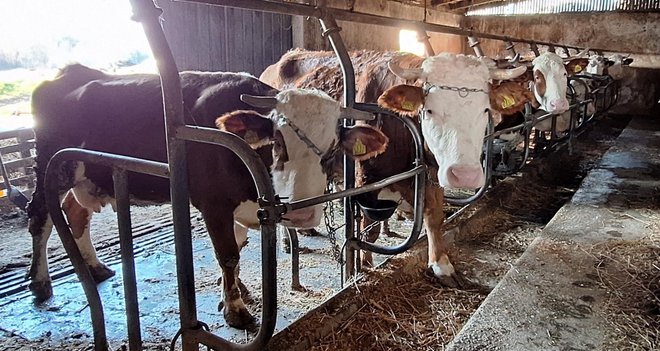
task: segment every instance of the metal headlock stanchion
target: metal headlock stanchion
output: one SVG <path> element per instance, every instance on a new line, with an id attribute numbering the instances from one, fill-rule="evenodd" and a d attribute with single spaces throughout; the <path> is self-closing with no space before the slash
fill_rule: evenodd
<path id="1" fill-rule="evenodd" d="M 64 164 L 73 161 L 107 166 L 112 172 L 117 203 L 129 343 L 130 351 L 141 350 L 142 345 L 131 230 L 127 171 L 170 178 L 180 316 L 182 346 L 184 351 L 198 351 L 200 344 L 227 350 L 262 350 L 273 335 L 277 312 L 276 255 L 276 224 L 286 212 L 345 197 L 347 279 L 355 275 L 356 259 L 354 250 L 362 250 L 391 255 L 405 251 L 417 242 L 421 229 L 427 167 L 424 163 L 423 138 L 416 123 L 409 118 L 399 116 L 372 104 L 355 103 L 355 77 L 349 55 L 341 39 L 336 19 L 366 23 L 408 27 L 412 24 L 427 30 L 462 35 L 473 35 L 485 38 L 503 40 L 503 36 L 474 33 L 458 28 L 299 4 L 252 0 L 187 0 L 192 2 L 314 17 L 319 19 L 323 30 L 339 59 L 344 80 L 344 105 L 399 120 L 410 132 L 415 143 L 415 161 L 410 170 L 358 188 L 354 188 L 354 162 L 345 158 L 345 190 L 289 203 L 282 203 L 274 192 L 268 170 L 254 150 L 243 140 L 236 135 L 214 129 L 186 125 L 183 118 L 183 102 L 179 73 L 160 23 L 161 9 L 155 6 L 153 0 L 130 0 L 136 21 L 141 22 L 153 54 L 157 61 L 162 90 L 167 144 L 168 164 L 129 157 L 81 149 L 64 149 L 55 154 L 48 164 L 45 181 L 47 207 L 80 281 L 89 304 L 94 333 L 95 351 L 106 351 L 108 347 L 102 303 L 94 281 L 80 253 L 60 207 L 61 186 L 58 180 Z M 250 172 L 257 190 L 260 208 L 257 213 L 261 225 L 262 293 L 262 312 L 259 330 L 254 339 L 246 344 L 236 344 L 213 334 L 197 318 L 185 146 L 185 142 L 201 142 L 226 147 L 238 156 Z M 355 224 L 353 218 L 356 208 L 351 197 L 380 189 L 411 177 L 415 178 L 414 224 L 411 235 L 398 246 L 386 247 L 363 241 L 355 237 Z M 491 117 L 485 138 L 487 151 L 484 160 L 487 178 L 490 178 L 492 139 L 506 131 L 494 132 Z M 531 129 L 531 125 L 553 116 L 548 114 L 513 128 Z M 580 106 L 594 100 L 585 100 L 570 107 Z M 486 186 L 474 195 L 483 196 Z M 535 45 L 533 41 L 511 39 Z M 349 126 L 353 123 L 347 120 L 344 126 Z M 456 201 L 468 203 L 467 198 Z M 537 42 L 546 45 L 554 44 Z"/>

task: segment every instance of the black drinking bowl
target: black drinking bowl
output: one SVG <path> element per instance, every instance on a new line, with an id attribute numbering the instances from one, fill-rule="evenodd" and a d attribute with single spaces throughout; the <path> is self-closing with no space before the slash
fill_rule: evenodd
<path id="1" fill-rule="evenodd" d="M 361 209 L 365 216 L 374 221 L 384 221 L 390 218 L 394 213 L 398 205 L 397 201 L 389 200 L 383 200 L 367 198 L 361 198 L 357 197 L 357 203 Z"/>

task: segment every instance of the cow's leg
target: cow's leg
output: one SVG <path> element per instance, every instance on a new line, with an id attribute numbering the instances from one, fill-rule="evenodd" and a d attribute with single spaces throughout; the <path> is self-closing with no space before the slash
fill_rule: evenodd
<path id="1" fill-rule="evenodd" d="M 99 260 L 95 249 L 91 240 L 90 231 L 90 224 L 93 211 L 82 206 L 76 199 L 72 191 L 69 191 L 65 196 L 62 202 L 62 208 L 67 218 L 73 236 L 82 256 L 88 267 L 92 276 L 97 283 L 104 281 L 113 276 L 115 272 Z"/>
<path id="2" fill-rule="evenodd" d="M 447 255 L 447 248 L 443 236 L 443 225 L 445 217 L 443 210 L 443 189 L 435 186 L 426 186 L 425 192 L 424 223 L 427 235 L 428 243 L 428 257 L 429 255 L 428 267 L 429 271 L 439 280 L 441 284 L 451 287 L 462 287 L 462 280 L 455 270 Z"/>
<path id="3" fill-rule="evenodd" d="M 241 238 L 246 238 L 247 228 L 238 225 L 234 225 L 232 213 L 222 213 L 214 212 L 202 209 L 202 213 L 207 227 L 208 232 L 214 246 L 216 258 L 221 266 L 223 273 L 222 281 L 223 291 L 223 300 L 219 305 L 219 309 L 222 308 L 226 322 L 231 326 L 236 328 L 245 329 L 254 323 L 255 319 L 248 311 L 242 299 L 238 277 L 240 253 L 239 243 Z M 238 228 L 238 233 L 233 231 Z"/>
<path id="4" fill-rule="evenodd" d="M 386 220 L 381 222 L 380 227 L 380 235 L 383 236 L 391 237 L 396 238 L 405 238 L 404 236 L 393 231 L 391 231 L 388 220 Z"/>
<path id="5" fill-rule="evenodd" d="M 43 189 L 38 183 L 37 187 L 27 208 L 29 220 L 29 225 L 28 229 L 32 237 L 32 248 L 33 246 L 31 265 L 28 274 L 30 281 L 29 287 L 38 303 L 52 297 L 52 285 L 48 267 L 47 254 L 47 243 L 53 228 L 53 223 L 47 211 Z"/>
<path id="6" fill-rule="evenodd" d="M 373 267 L 373 253 L 369 251 L 362 251 L 362 258 L 361 262 L 363 267 Z M 378 239 L 380 230 L 379 231 L 379 226 L 375 226 L 369 230 L 366 234 L 365 240 L 371 243 L 373 243 Z M 374 221 L 364 216 L 362 220 L 362 227 L 361 225 L 362 231 L 370 225 L 374 223 Z"/>

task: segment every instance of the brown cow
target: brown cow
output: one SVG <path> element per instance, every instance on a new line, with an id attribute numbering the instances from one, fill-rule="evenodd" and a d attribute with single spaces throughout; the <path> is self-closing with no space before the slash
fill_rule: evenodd
<path id="1" fill-rule="evenodd" d="M 356 101 L 361 102 L 379 102 L 380 105 L 417 119 L 419 110 L 424 111 L 420 123 L 427 145 L 425 156 L 430 168 L 428 174 L 430 181 L 425 189 L 424 221 L 429 243 L 429 270 L 447 286 L 462 286 L 462 281 L 449 260 L 443 238 L 443 187 L 479 188 L 484 185 L 484 175 L 479 161 L 487 119 L 489 78 L 506 79 L 523 73 L 524 69 L 507 70 L 489 69 L 484 62 L 470 56 L 443 54 L 424 59 L 408 54 L 385 52 L 362 51 L 350 53 L 356 73 Z M 331 53 L 296 50 L 284 55 L 279 62 L 271 66 L 261 75 L 260 79 L 278 88 L 289 86 L 318 88 L 330 92 L 335 99 L 340 99 L 343 85 L 337 59 Z M 385 117 L 375 122 L 391 140 L 385 153 L 358 165 L 357 185 L 371 183 L 410 169 L 413 164 L 412 137 L 404 125 L 393 119 Z M 378 198 L 389 198 L 399 201 L 401 210 L 408 211 L 413 200 L 412 180 L 405 180 L 378 192 Z M 406 81 L 426 83 L 425 87 L 405 85 Z M 379 233 L 374 230 L 368 234 L 367 240 L 374 241 Z M 469 93 L 461 93 L 454 90 L 460 87 L 474 89 Z M 371 264 L 368 252 L 365 256 L 365 264 Z M 394 63 L 388 70 L 388 63 Z"/>
<path id="2" fill-rule="evenodd" d="M 180 73 L 187 124 L 224 130 L 240 136 L 255 149 L 271 172 L 274 189 L 280 196 L 295 200 L 323 194 L 326 182 L 325 165 L 328 156 L 344 148 L 353 149 L 353 140 L 361 140 L 363 152 L 355 159 L 364 160 L 384 151 L 388 138 L 371 126 L 359 126 L 337 132 L 338 119 L 346 114 L 339 104 L 320 91 L 298 90 L 278 91 L 246 74 L 197 72 Z M 47 163 L 54 153 L 65 147 L 77 147 L 164 162 L 167 156 L 160 81 L 158 75 L 110 75 L 79 65 L 64 67 L 53 81 L 44 82 L 33 92 L 33 109 L 35 117 L 37 187 L 28 208 L 29 228 L 33 238 L 33 259 L 30 271 L 31 289 L 39 301 L 52 296 L 51 280 L 48 270 L 46 245 L 53 225 L 44 202 L 44 175 Z M 241 328 L 254 321 L 242 300 L 238 275 L 240 250 L 246 242 L 248 228 L 258 227 L 256 191 L 249 171 L 236 155 L 225 148 L 204 143 L 187 142 L 186 146 L 191 203 L 201 212 L 223 272 L 223 312 L 228 325 Z M 62 205 L 79 248 L 96 281 L 105 280 L 115 273 L 98 259 L 90 238 L 89 225 L 93 212 L 97 212 L 106 204 L 115 204 L 111 170 L 98 165 L 73 162 L 65 165 L 60 185 Z M 129 191 L 133 199 L 160 203 L 169 200 L 169 180 L 140 174 L 129 174 Z M 286 213 L 285 226 L 307 228 L 319 225 L 322 210 L 319 205 Z M 275 95 L 266 101 L 269 107 L 254 109 L 239 99 L 242 94 Z"/>

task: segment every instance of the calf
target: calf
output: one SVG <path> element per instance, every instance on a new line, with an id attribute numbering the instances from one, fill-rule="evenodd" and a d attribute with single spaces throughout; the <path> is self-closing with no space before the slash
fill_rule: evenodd
<path id="1" fill-rule="evenodd" d="M 443 188 L 478 188 L 484 185 L 485 178 L 481 167 L 480 158 L 490 105 L 488 93 L 490 79 L 510 79 L 525 72 L 525 68 L 506 70 L 487 67 L 485 63 L 474 57 L 450 54 L 442 54 L 424 59 L 408 54 L 363 51 L 351 54 L 356 74 L 356 101 L 361 102 L 377 102 L 382 106 L 419 121 L 427 146 L 425 157 L 430 167 L 428 175 L 430 179 L 425 188 L 424 223 L 429 244 L 428 268 L 443 284 L 456 287 L 462 285 L 462 281 L 448 258 L 443 238 L 442 224 L 444 220 L 443 203 L 444 197 Z M 343 84 L 337 60 L 330 58 L 332 53 L 309 52 L 297 50 L 292 54 L 287 54 L 277 63 L 268 68 L 260 79 L 279 88 L 291 84 L 299 87 L 313 87 L 334 93 L 333 98 L 340 99 Z M 410 169 L 414 162 L 413 142 L 412 137 L 404 125 L 392 118 L 382 118 L 372 124 L 378 126 L 391 139 L 388 148 L 382 155 L 358 164 L 357 185 L 371 183 Z M 401 202 L 400 209 L 409 211 L 414 194 L 411 180 L 405 180 L 377 192 L 378 198 L 389 198 Z M 368 233 L 367 241 L 375 241 L 379 233 L 375 230 Z M 364 264 L 370 264 L 370 256 L 367 252 Z M 314 66 L 308 62 L 322 62 L 321 66 Z M 458 88 L 466 88 L 470 91 L 459 92 Z"/>
<path id="2" fill-rule="evenodd" d="M 336 127 L 339 118 L 346 117 L 348 113 L 323 92 L 311 90 L 289 90 L 280 92 L 246 74 L 195 72 L 180 73 L 186 124 L 216 128 L 238 135 L 254 148 L 271 172 L 274 189 L 281 196 L 294 200 L 322 194 L 326 183 L 326 164 L 330 156 L 341 149 L 352 149 L 356 139 L 363 145 L 356 160 L 364 160 L 383 152 L 388 141 L 384 134 L 369 126 L 359 126 L 338 131 Z M 157 75 L 110 75 L 79 65 L 64 67 L 54 80 L 42 83 L 33 93 L 37 158 L 36 163 L 37 186 L 28 208 L 29 229 L 33 239 L 33 259 L 29 274 L 31 281 L 30 287 L 39 301 L 52 296 L 51 280 L 48 271 L 46 245 L 53 225 L 45 206 L 44 193 L 44 175 L 47 162 L 55 152 L 66 147 L 77 147 L 164 162 L 167 154 L 160 82 Z M 201 212 L 223 273 L 223 312 L 228 325 L 241 328 L 254 321 L 242 300 L 238 275 L 240 250 L 246 244 L 248 228 L 257 228 L 257 194 L 249 171 L 236 155 L 226 148 L 203 143 L 187 142 L 186 149 L 191 203 Z M 105 167 L 79 162 L 66 163 L 60 182 L 62 206 L 77 244 L 96 281 L 103 281 L 115 273 L 98 259 L 90 238 L 89 225 L 92 214 L 107 204 L 114 205 L 111 171 Z M 132 172 L 129 176 L 129 191 L 133 199 L 160 203 L 169 200 L 169 181 Z M 307 228 L 319 225 L 322 207 L 318 206 L 288 212 L 283 224 L 290 227 Z M 275 95 L 254 110 L 238 98 L 243 94 L 262 96 Z"/>

